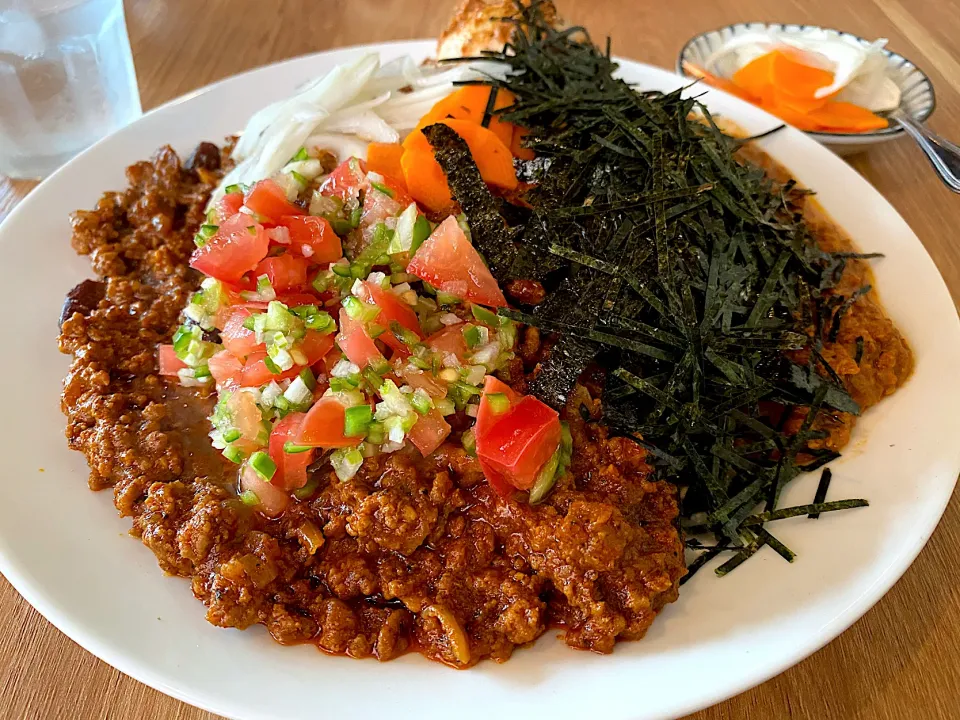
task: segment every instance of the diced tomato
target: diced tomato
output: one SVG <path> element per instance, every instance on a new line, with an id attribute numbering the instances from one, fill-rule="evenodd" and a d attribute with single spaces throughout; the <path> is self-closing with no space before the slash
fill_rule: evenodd
<path id="1" fill-rule="evenodd" d="M 306 415 L 305 413 L 290 413 L 276 422 L 271 433 L 269 443 L 269 455 L 278 468 L 271 481 L 272 485 L 288 491 L 304 487 L 308 481 L 307 468 L 313 460 L 314 454 L 313 450 L 298 453 L 288 453 L 283 450 L 286 442 L 295 443 Z"/>
<path id="2" fill-rule="evenodd" d="M 195 250 L 190 260 L 190 266 L 207 275 L 229 283 L 238 283 L 246 272 L 253 270 L 267 254 L 269 242 L 262 226 L 255 222 L 248 216 L 238 213 L 222 224 L 216 234 L 203 246 Z"/>
<path id="3" fill-rule="evenodd" d="M 444 353 L 451 353 L 455 355 L 460 359 L 464 358 L 468 350 L 462 331 L 464 324 L 460 324 L 449 326 L 431 335 L 425 340 L 425 344 L 434 351 Z"/>
<path id="4" fill-rule="evenodd" d="M 218 388 L 239 386 L 239 382 L 243 367 L 243 362 L 227 350 L 223 350 L 213 355 L 208 362 L 208 366 Z"/>
<path id="5" fill-rule="evenodd" d="M 278 183 L 269 179 L 258 181 L 250 190 L 245 197 L 245 204 L 251 211 L 275 224 L 281 217 L 301 214 L 302 210 L 288 200 L 285 192 Z"/>
<path id="6" fill-rule="evenodd" d="M 433 408 L 425 415 L 419 417 L 417 421 L 407 435 L 410 440 L 420 451 L 425 458 L 436 450 L 450 434 L 451 427 L 437 409 Z"/>
<path id="7" fill-rule="evenodd" d="M 309 445 L 314 447 L 331 448 L 337 448 L 353 446 L 361 443 L 362 437 L 348 437 L 344 436 L 345 420 L 345 406 L 333 397 L 325 397 L 318 400 L 311 408 L 304 419 L 296 440 L 298 444 Z"/>
<path id="8" fill-rule="evenodd" d="M 366 163 L 362 160 L 352 156 L 342 163 L 325 179 L 320 188 L 321 194 L 328 196 L 336 196 L 345 201 L 351 198 L 359 198 L 360 191 L 368 186 Z"/>
<path id="9" fill-rule="evenodd" d="M 244 387 L 260 386 L 274 380 L 278 381 L 295 378 L 305 366 L 311 366 L 323 359 L 334 345 L 333 334 L 324 335 L 316 331 L 308 331 L 298 347 L 305 354 L 307 361 L 305 365 L 295 365 L 291 368 L 276 375 L 267 366 L 265 360 L 268 354 L 263 350 L 256 350 L 248 355 L 245 360 L 237 358 L 237 363 L 231 363 L 225 358 L 217 357 L 224 354 L 233 355 L 228 351 L 222 351 L 211 358 L 210 365 L 211 373 L 219 386 L 223 384 Z M 217 371 L 214 371 L 214 357 L 218 366 Z"/>
<path id="10" fill-rule="evenodd" d="M 509 482 L 505 474 L 501 472 L 498 468 L 478 457 L 479 463 L 489 484 L 500 496 L 505 498 L 510 496 L 516 488 Z"/>
<path id="11" fill-rule="evenodd" d="M 384 359 L 382 354 L 369 334 L 362 324 L 350 318 L 345 309 L 340 309 L 339 324 L 340 331 L 336 338 L 337 344 L 350 361 L 362 369 L 375 359 Z"/>
<path id="12" fill-rule="evenodd" d="M 492 375 L 487 375 L 484 380 L 484 388 L 479 407 L 474 428 L 475 434 L 485 435 L 501 415 L 497 415 L 492 409 L 489 402 L 485 402 L 484 398 L 491 394 L 500 393 L 505 395 L 512 407 L 521 397 L 509 386 Z"/>
<path id="13" fill-rule="evenodd" d="M 229 309 L 221 333 L 221 340 L 225 348 L 238 358 L 244 358 L 258 349 L 262 349 L 262 343 L 257 343 L 255 333 L 245 328 L 242 323 L 257 311 L 241 306 L 236 306 Z"/>
<path id="14" fill-rule="evenodd" d="M 172 376 L 177 375 L 178 371 L 187 367 L 177 356 L 172 345 L 159 345 L 158 352 L 158 360 L 159 372 L 161 375 Z"/>
<path id="15" fill-rule="evenodd" d="M 244 202 L 244 198 L 243 194 L 238 192 L 228 194 L 221 198 L 216 205 L 216 214 L 220 223 L 224 222 L 238 213 Z"/>
<path id="16" fill-rule="evenodd" d="M 307 330 L 305 336 L 299 346 L 300 351 L 303 352 L 307 359 L 306 366 L 312 366 L 324 358 L 334 346 L 334 335 L 331 333 L 325 334 L 312 330 Z"/>
<path id="17" fill-rule="evenodd" d="M 234 304 L 223 305 L 217 309 L 214 318 L 214 324 L 217 329 L 223 330 L 236 309 L 241 308 L 249 310 L 251 312 L 258 312 L 266 309 L 267 303 L 246 303 L 241 300 Z"/>
<path id="18" fill-rule="evenodd" d="M 278 381 L 295 378 L 303 367 L 295 365 L 291 368 L 278 374 L 274 374 L 267 366 L 265 360 L 268 354 L 264 351 L 257 351 L 249 355 L 244 363 L 239 380 L 239 385 L 245 387 L 258 387 L 274 380 Z"/>
<path id="19" fill-rule="evenodd" d="M 511 405 L 517 402 L 519 395 L 510 387 L 492 375 L 487 375 L 484 384 L 484 393 L 481 399 L 474 429 L 475 436 L 482 436 L 486 437 L 493 425 L 500 416 L 493 412 L 489 402 L 484 402 L 484 396 L 495 393 L 504 393 Z M 484 457 L 477 457 L 489 485 L 502 497 L 508 497 L 515 489 L 502 471 L 491 463 L 485 461 Z"/>
<path id="20" fill-rule="evenodd" d="M 506 300 L 496 281 L 479 254 L 466 237 L 455 217 L 449 216 L 434 231 L 415 253 L 408 266 L 407 271 L 443 291 L 478 304 L 497 307 L 507 306 Z"/>
<path id="21" fill-rule="evenodd" d="M 255 442 L 260 439 L 263 428 L 263 420 L 262 413 L 253 394 L 248 392 L 235 392 L 228 398 L 227 405 L 231 415 L 233 425 L 241 434 L 241 439 L 248 441 Z"/>
<path id="22" fill-rule="evenodd" d="M 398 352 L 409 354 L 407 346 L 391 332 L 391 323 L 396 322 L 422 339 L 423 334 L 416 314 L 412 307 L 399 298 L 394 292 L 384 289 L 375 283 L 368 281 L 363 281 L 357 295 L 362 301 L 373 304 L 381 309 L 376 322 L 387 330 L 379 338 L 389 347 Z"/>
<path id="23" fill-rule="evenodd" d="M 257 265 L 255 272 L 257 276 L 266 274 L 275 291 L 289 290 L 303 287 L 306 283 L 308 261 L 302 258 L 285 254 L 266 258 Z"/>
<path id="24" fill-rule="evenodd" d="M 265 363 L 266 351 L 258 350 L 249 354 L 245 359 L 240 359 L 226 349 L 215 354 L 209 361 L 209 368 L 218 388 L 225 387 L 258 387 L 273 380 L 279 381 L 296 377 L 303 367 L 295 365 L 290 369 L 279 374 L 272 373 Z"/>
<path id="25" fill-rule="evenodd" d="M 237 282 L 221 282 L 221 288 L 224 294 L 226 302 L 232 305 L 244 302 L 240 293 L 246 290 L 251 290 L 255 289 L 255 282 L 251 282 L 250 275 L 246 275 Z"/>
<path id="26" fill-rule="evenodd" d="M 341 242 L 330 224 L 325 218 L 309 216 L 286 216 L 281 219 L 281 224 L 288 229 L 291 241 L 290 250 L 297 255 L 309 258 L 310 262 L 316 264 L 332 263 L 342 257 L 342 249 Z"/>
<path id="27" fill-rule="evenodd" d="M 245 464 L 240 476 L 240 486 L 242 491 L 249 491 L 254 493 L 259 501 L 258 509 L 270 517 L 275 517 L 281 514 L 287 507 L 290 501 L 290 496 L 278 487 L 260 477 L 253 468 Z"/>
<path id="28" fill-rule="evenodd" d="M 493 470 L 491 484 L 497 487 L 501 478 L 515 488 L 525 490 L 533 486 L 540 471 L 560 445 L 561 427 L 558 412 L 531 396 L 519 396 L 508 389 L 486 380 L 484 393 L 481 399 L 477 425 L 474 429 L 478 456 L 484 467 Z M 494 392 L 504 392 L 510 402 L 510 408 L 498 415 L 490 405 L 489 396 Z"/>

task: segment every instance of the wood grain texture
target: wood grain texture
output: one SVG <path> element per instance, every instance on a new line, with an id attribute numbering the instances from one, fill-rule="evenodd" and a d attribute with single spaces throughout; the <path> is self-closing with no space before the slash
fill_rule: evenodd
<path id="1" fill-rule="evenodd" d="M 695 720 L 760 719 L 927 720 L 960 717 L 960 661 L 960 568 L 953 557 L 960 542 L 960 502 L 954 497 L 939 527 L 913 567 L 886 597 L 852 628 L 810 658 L 763 685 L 694 716 Z M 455 0 L 127 0 L 127 14 L 144 107 L 150 108 L 223 77 L 288 57 L 356 43 L 434 36 L 441 28 Z M 670 68 L 683 41 L 696 32 L 739 21 L 756 20 L 811 23 L 840 28 L 868 37 L 889 37 L 891 46 L 914 60 L 932 75 L 940 105 L 930 124 L 936 131 L 960 140 L 960 4 L 955 0 L 654 0 L 558 0 L 565 18 L 588 26 L 597 39 L 611 33 L 617 53 Z M 216 717 L 169 698 L 130 679 L 88 654 L 52 627 L 4 581 L 0 579 L 0 718 L 140 719 L 145 718 L 211 720 Z M 960 300 L 960 247 L 955 233 L 960 224 L 960 200 L 940 185 L 918 150 L 904 139 L 852 160 L 854 167 L 892 202 L 920 237 L 943 274 L 955 300 Z M 0 179 L 0 220 L 25 196 L 33 184 Z"/>

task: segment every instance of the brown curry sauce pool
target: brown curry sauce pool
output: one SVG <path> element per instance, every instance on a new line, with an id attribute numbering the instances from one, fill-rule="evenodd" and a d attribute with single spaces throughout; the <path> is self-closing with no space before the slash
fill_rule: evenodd
<path id="1" fill-rule="evenodd" d="M 212 624 L 242 629 L 261 622 L 280 644 L 312 642 L 325 652 L 389 660 L 411 649 L 455 667 L 468 667 L 486 656 L 501 662 L 552 627 L 562 627 L 564 642 L 573 647 L 609 653 L 617 640 L 641 639 L 664 604 L 674 601 L 685 569 L 675 486 L 655 479 L 642 447 L 583 420 L 577 411 L 564 413 L 574 438 L 573 468 L 539 506 L 501 498 L 489 488 L 477 463 L 454 441 L 424 460 L 413 448 L 367 461 L 354 479 L 341 483 L 327 466 L 315 494 L 272 521 L 242 504 L 236 496 L 236 468 L 211 447 L 207 433 L 213 399 L 165 381 L 157 373 L 156 346 L 170 340 L 181 310 L 201 279 L 187 264 L 208 196 L 222 175 L 220 150 L 204 142 L 184 165 L 169 147 L 128 169 L 128 189 L 104 195 L 94 211 L 75 213 L 72 244 L 77 253 L 88 255 L 99 281 L 81 283 L 68 298 L 62 319 L 60 350 L 75 357 L 61 396 L 69 446 L 87 455 L 91 490 L 112 489 L 119 514 L 133 518 L 132 532 L 153 551 L 163 571 L 189 579 Z M 838 338 L 824 353 L 863 410 L 897 389 L 913 368 L 910 350 L 872 292 L 859 299 L 843 319 Z M 805 211 L 819 244 L 826 250 L 850 250 L 853 243 L 809 200 Z M 524 338 L 509 381 L 521 387 L 538 358 L 539 343 L 533 330 Z M 817 422 L 831 434 L 824 442 L 836 450 L 846 444 L 856 417 L 839 413 Z M 847 264 L 839 294 L 871 281 L 869 266 L 858 259 Z M 778 180 L 787 173 L 757 149 L 744 151 Z M 599 414 L 586 377 L 568 408 L 582 404 Z M 857 337 L 863 337 L 863 358 L 855 363 Z"/>

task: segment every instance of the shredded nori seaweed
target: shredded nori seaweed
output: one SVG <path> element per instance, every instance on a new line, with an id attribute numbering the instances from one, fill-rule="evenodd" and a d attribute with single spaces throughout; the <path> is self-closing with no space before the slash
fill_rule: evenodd
<path id="1" fill-rule="evenodd" d="M 425 130 L 473 232 L 475 243 L 501 283 L 519 276 L 552 280 L 546 300 L 527 314 L 503 308 L 500 313 L 552 333 L 553 343 L 531 390 L 554 407 L 562 407 L 580 373 L 593 359 L 608 371 L 602 422 L 648 448 L 662 478 L 680 486 L 686 531 L 713 532 L 718 542 L 690 566 L 691 573 L 723 549 L 737 552 L 716 571 L 725 575 L 766 544 L 790 562 L 795 555 L 763 527 L 779 518 L 866 505 L 864 500 L 850 500 L 777 510 L 781 491 L 790 480 L 837 457 L 837 453 L 808 446 L 827 435 L 816 423 L 824 410 L 857 414 L 860 410 L 822 354 L 824 343 L 835 342 L 843 316 L 869 286 L 844 297 L 834 292 L 849 259 L 873 256 L 859 253 L 828 253 L 819 249 L 802 217 L 802 200 L 809 193 L 790 182 L 780 186 L 735 154 L 744 141 L 723 134 L 704 105 L 680 92 L 642 92 L 616 77 L 617 64 L 579 26 L 559 31 L 545 22 L 537 0 L 527 5 L 518 2 L 513 35 L 501 52 L 484 52 L 484 59 L 505 64 L 506 74 L 483 82 L 512 92 L 517 102 L 493 113 L 528 129 L 525 144 L 537 153 L 537 161 L 519 164 L 522 178 L 536 184 L 522 196 L 530 215 L 522 225 L 508 226 L 459 137 L 441 124 Z M 799 429 L 785 430 L 789 416 L 803 418 Z"/>

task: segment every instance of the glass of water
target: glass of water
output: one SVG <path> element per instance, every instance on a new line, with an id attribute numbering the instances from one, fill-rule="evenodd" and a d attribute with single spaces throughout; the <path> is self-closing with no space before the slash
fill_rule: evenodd
<path id="1" fill-rule="evenodd" d="M 0 173 L 17 178 L 42 179 L 76 154 L 110 132 L 132 121 L 142 113 L 125 20 L 122 0 L 0 0 Z"/>

